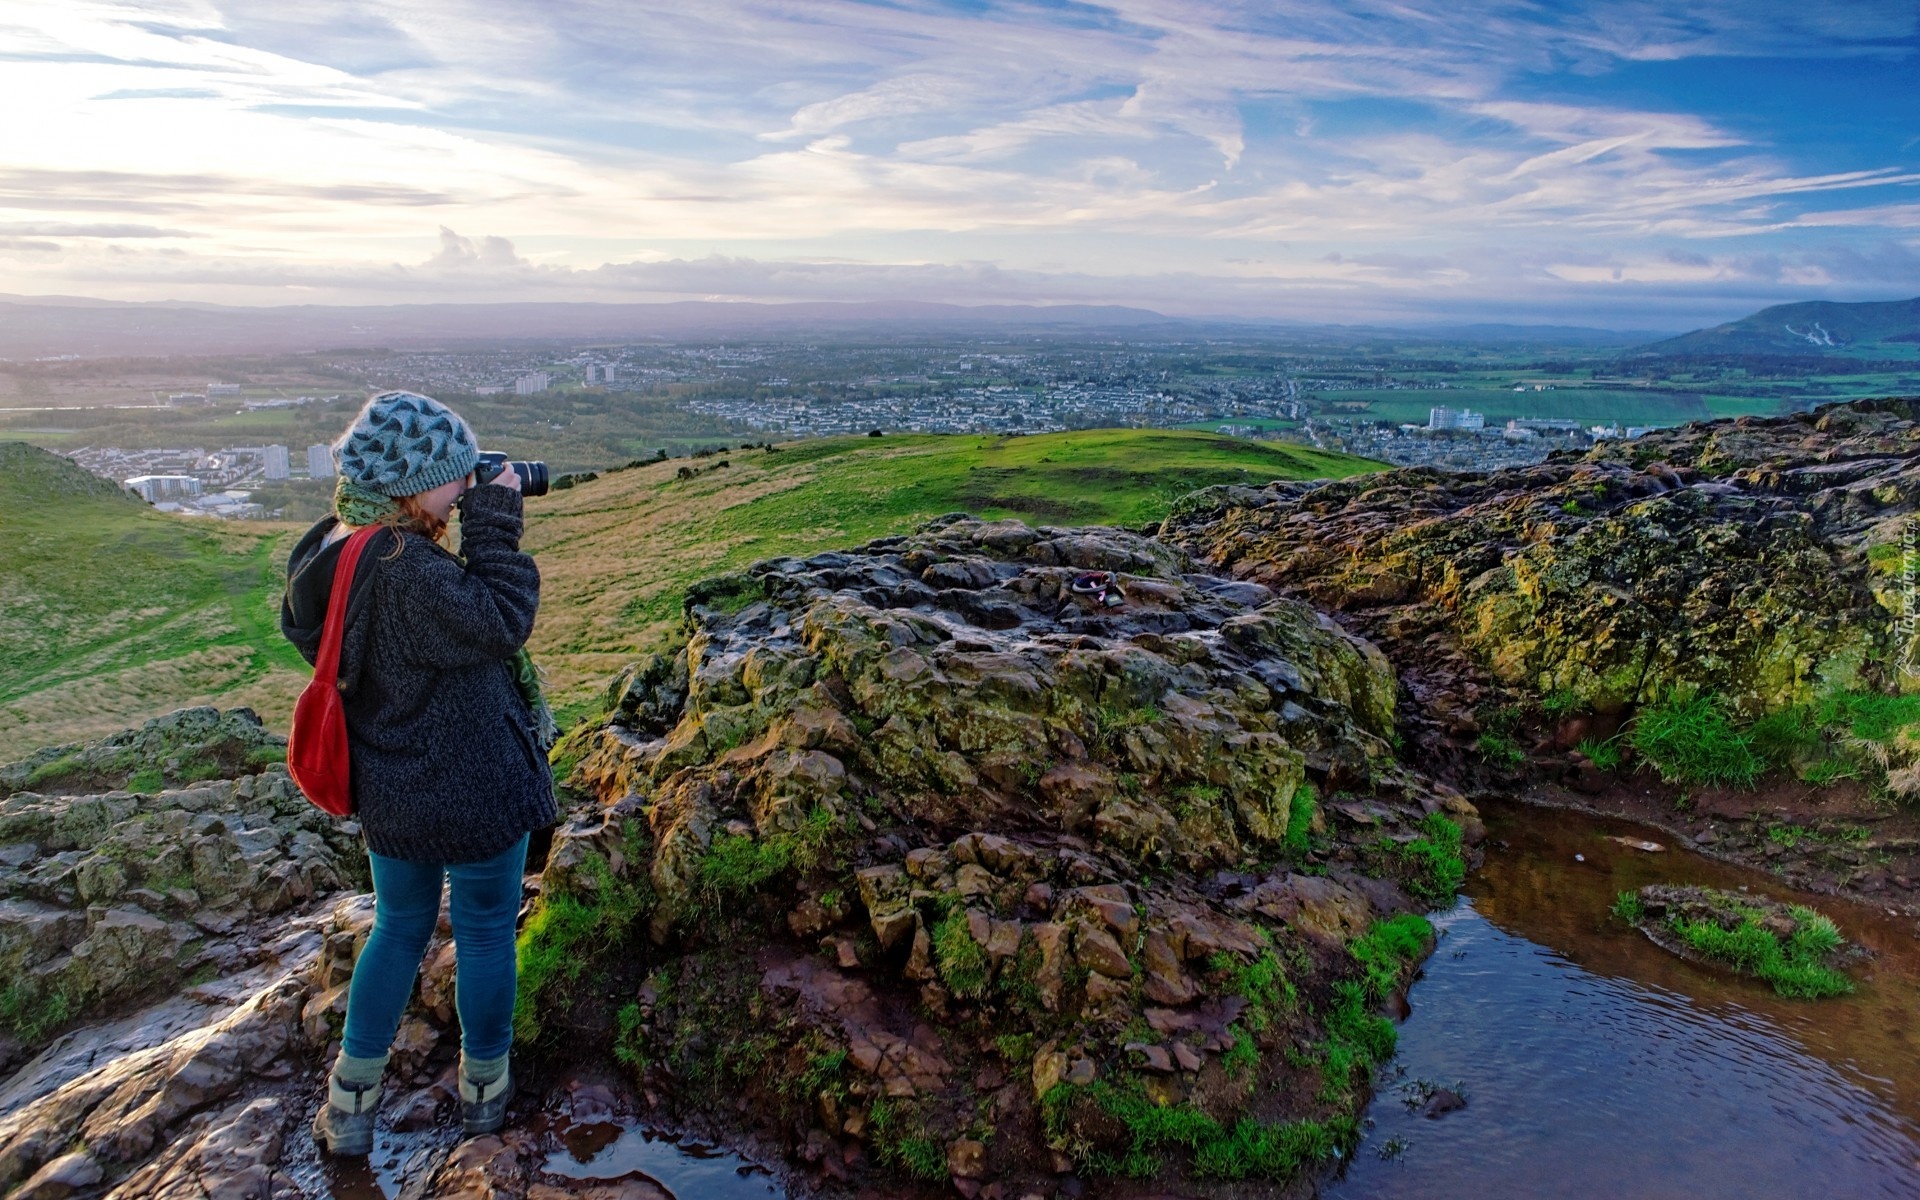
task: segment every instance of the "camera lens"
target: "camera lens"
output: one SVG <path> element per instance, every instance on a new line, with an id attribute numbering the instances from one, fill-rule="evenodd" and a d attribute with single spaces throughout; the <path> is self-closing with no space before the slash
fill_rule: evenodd
<path id="1" fill-rule="evenodd" d="M 547 495 L 550 489 L 550 473 L 546 463 L 538 461 L 509 461 L 502 452 L 481 452 L 474 470 L 475 486 L 495 481 L 509 467 L 519 478 L 523 495 L 533 497 Z"/>

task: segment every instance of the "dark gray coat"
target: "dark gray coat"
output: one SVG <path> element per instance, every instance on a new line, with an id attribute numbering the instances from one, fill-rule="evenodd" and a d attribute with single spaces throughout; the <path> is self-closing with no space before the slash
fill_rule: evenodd
<path id="1" fill-rule="evenodd" d="M 358 817 L 371 851 L 389 857 L 422 862 L 474 862 L 497 856 L 524 834 L 556 820 L 551 774 L 535 739 L 533 718 L 514 681 L 511 660 L 532 633 L 541 582 L 534 560 L 517 549 L 522 530 L 522 496 L 511 489 L 485 484 L 464 494 L 460 535 L 465 562 L 423 536 L 385 531 L 374 536 L 360 558 L 348 603 L 340 676 Z M 328 516 L 299 541 L 290 557 L 282 630 L 310 664 L 317 656 L 341 542 L 325 542 L 338 522 Z"/>

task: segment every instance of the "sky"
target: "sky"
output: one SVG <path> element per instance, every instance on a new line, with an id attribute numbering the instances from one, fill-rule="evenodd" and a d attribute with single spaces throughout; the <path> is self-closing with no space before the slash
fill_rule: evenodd
<path id="1" fill-rule="evenodd" d="M 1672 331 L 1731 319 L 1776 302 L 1920 296 L 1920 9 L 1911 1 L 1270 0 L 1264 3 L 935 0 L 420 0 L 0 2 L 0 293 L 270 305 L 515 301 L 822 300 L 1125 304 L 1178 315 L 1408 325 L 1503 321 Z"/>

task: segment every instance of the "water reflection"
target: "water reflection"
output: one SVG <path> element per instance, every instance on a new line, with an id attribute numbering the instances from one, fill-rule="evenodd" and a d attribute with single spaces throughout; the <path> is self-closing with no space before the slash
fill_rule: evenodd
<path id="1" fill-rule="evenodd" d="M 549 1155 L 542 1169 L 546 1174 L 577 1180 L 641 1179 L 657 1184 L 669 1195 L 680 1200 L 760 1200 L 784 1194 L 763 1170 L 727 1151 L 691 1141 L 678 1141 L 646 1129 L 607 1122 L 572 1126 L 564 1133 L 565 1152 Z"/>
<path id="2" fill-rule="evenodd" d="M 1397 1064 L 1403 1078 L 1464 1087 L 1470 1106 L 1437 1122 L 1414 1115 L 1390 1081 L 1369 1112 L 1376 1124 L 1346 1178 L 1327 1189 L 1331 1197 L 1806 1197 L 1920 1197 L 1920 1061 L 1912 1027 L 1920 999 L 1920 961 L 1910 924 L 1827 899 L 1799 897 L 1765 877 L 1676 850 L 1651 855 L 1606 840 L 1632 827 L 1516 808 L 1488 813 L 1494 837 L 1505 842 L 1469 885 L 1470 898 L 1436 921 L 1444 936 L 1414 993 Z M 1812 1004 L 1776 998 L 1768 988 L 1674 959 L 1606 916 L 1615 893 L 1650 881 L 1742 886 L 1817 903 L 1852 937 L 1880 953 L 1855 996 Z"/>

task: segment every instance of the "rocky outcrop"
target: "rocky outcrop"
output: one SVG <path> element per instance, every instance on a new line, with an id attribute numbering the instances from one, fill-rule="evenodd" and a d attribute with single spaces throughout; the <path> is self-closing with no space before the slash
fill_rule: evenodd
<path id="1" fill-rule="evenodd" d="M 11 1036 L 0 1048 L 10 1060 L 83 1013 L 99 1013 L 164 990 L 193 975 L 227 974 L 248 964 L 249 928 L 367 879 L 365 854 L 352 827 L 317 812 L 300 794 L 277 762 L 253 773 L 144 794 L 123 790 L 80 796 L 17 791 L 0 802 L 0 968 L 8 980 L 0 993 L 0 1019 Z M 204 710 L 190 710 L 78 752 L 92 762 L 134 747 L 231 746 L 258 722 Z"/>
<path id="2" fill-rule="evenodd" d="M 1888 699 L 1920 680 L 1920 570 L 1913 521 L 1920 480 L 1920 399 L 1887 399 L 1826 406 L 1817 412 L 1695 423 L 1552 456 L 1537 466 L 1479 474 L 1411 468 L 1340 480 L 1210 489 L 1179 502 L 1160 534 L 1213 572 L 1311 602 L 1380 646 L 1399 674 L 1398 728 L 1407 761 L 1468 791 L 1510 794 L 1652 822 L 1712 853 L 1784 872 L 1800 886 L 1870 895 L 1879 903 L 1920 901 L 1920 726 Z M 1669 728 L 1714 724 L 1722 748 L 1735 741 L 1728 775 L 1694 774 L 1648 755 L 1641 716 L 1692 704 Z"/>
<path id="3" fill-rule="evenodd" d="M 685 648 L 639 664 L 614 684 L 609 722 L 582 742 L 574 784 L 601 801 L 555 838 L 544 902 L 640 910 L 649 938 L 625 951 L 634 999 L 619 1018 L 623 1051 L 646 1087 L 697 1120 L 743 1111 L 825 1179 L 950 1176 L 967 1196 L 1064 1171 L 1108 1172 L 1156 1161 L 1190 1177 L 1291 1176 L 1340 1146 L 1380 1038 L 1372 1011 L 1425 949 L 1417 919 L 1364 967 L 1350 950 L 1458 865 L 1462 827 L 1477 829 L 1470 804 L 1394 762 L 1394 676 L 1377 649 L 1298 601 L 1201 572 L 1161 544 L 1133 534 L 945 518 L 914 534 L 805 560 L 773 560 L 691 591 Z M 1290 1161 L 1184 1156 L 1128 1122 L 1141 1103 L 1170 1107 L 1223 1143 L 1229 1129 L 1323 1148 Z M 1074 591 L 1077 576 L 1117 572 L 1125 603 Z"/>
<path id="4" fill-rule="evenodd" d="M 118 789 L 156 793 L 165 787 L 250 774 L 273 762 L 284 762 L 286 739 L 267 730 L 252 709 L 185 708 L 147 721 L 143 726 L 98 740 L 44 748 L 21 760 L 0 765 L 0 797 L 23 789 L 49 794 L 95 793 Z"/>
<path id="5" fill-rule="evenodd" d="M 701 584 L 689 597 L 693 636 L 678 656 L 647 661 L 617 683 L 614 718 L 581 768 L 581 780 L 604 796 L 649 793 L 654 885 L 670 903 L 694 898 L 699 861 L 729 820 L 745 820 L 757 836 L 795 834 L 816 810 L 834 820 L 869 808 L 937 830 L 982 827 L 1070 835 L 1138 862 L 1177 863 L 1190 870 L 1233 865 L 1281 842 L 1293 797 L 1308 775 L 1361 782 L 1392 765 L 1393 675 L 1378 651 L 1304 605 L 1275 599 L 1266 589 L 1187 573 L 1168 550 L 1138 535 L 955 520 L 917 537 L 877 542 L 861 551 L 758 564 L 747 574 Z M 1125 572 L 1128 602 L 1118 613 L 1071 591 L 1074 576 L 1092 569 Z"/>
<path id="6" fill-rule="evenodd" d="M 1522 734 L 1498 711 L 1553 697 L 1553 715 L 1580 716 L 1604 737 L 1633 706 L 1690 691 L 1713 692 L 1749 718 L 1816 697 L 1824 689 L 1891 689 L 1896 607 L 1876 565 L 1911 508 L 1920 474 L 1920 430 L 1913 401 L 1885 401 L 1831 407 L 1818 413 L 1694 424 L 1598 446 L 1580 457 L 1560 451 L 1538 466 L 1475 475 L 1409 468 L 1315 485 L 1289 483 L 1200 494 L 1166 522 L 1162 534 L 1214 570 L 1312 601 L 1376 640 L 1401 671 L 1412 703 L 1402 723 L 1437 762 L 1453 757 L 1499 721 L 1499 736 Z M 1556 732 L 1550 725 L 1519 739 L 1523 751 Z"/>
<path id="7" fill-rule="evenodd" d="M 317 1159 L 304 1130 L 322 1094 L 319 1081 L 338 1043 L 348 981 L 372 923 L 371 897 L 351 893 L 227 935 L 228 963 L 221 973 L 149 1008 L 72 1031 L 15 1073 L 0 1092 L 0 1187 L 22 1197 L 99 1196 L 130 1200 L 241 1196 L 320 1197 L 336 1194 L 336 1180 Z M 420 987 L 394 1046 L 382 1118 L 383 1145 L 414 1159 L 407 1181 L 417 1195 L 453 1194 L 427 1189 L 458 1139 L 452 1069 L 459 1035 L 451 1007 L 453 957 L 444 926 L 429 949 Z"/>

